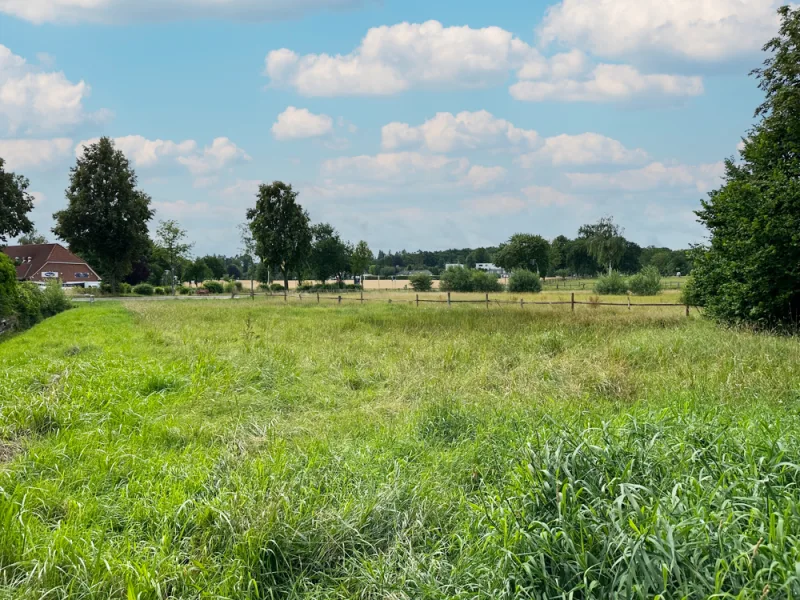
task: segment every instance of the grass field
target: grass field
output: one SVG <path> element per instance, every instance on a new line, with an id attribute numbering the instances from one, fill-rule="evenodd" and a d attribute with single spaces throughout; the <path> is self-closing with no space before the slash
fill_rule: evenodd
<path id="1" fill-rule="evenodd" d="M 70 310 L 0 344 L 0 595 L 1 599 L 332 598 L 800 598 L 800 341 L 727 330 L 673 308 L 569 311 L 569 307 L 420 309 L 404 303 L 355 305 L 283 304 L 262 299 L 236 301 L 99 303 Z"/>

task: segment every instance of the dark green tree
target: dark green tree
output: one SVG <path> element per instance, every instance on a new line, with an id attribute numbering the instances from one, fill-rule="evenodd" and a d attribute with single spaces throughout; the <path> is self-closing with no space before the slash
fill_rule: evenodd
<path id="1" fill-rule="evenodd" d="M 223 279 L 226 274 L 226 267 L 224 257 L 213 255 L 205 255 L 203 260 L 212 273 L 212 277 L 215 279 Z"/>
<path id="2" fill-rule="evenodd" d="M 33 198 L 27 191 L 29 184 L 28 179 L 21 175 L 5 171 L 4 167 L 5 161 L 0 157 L 0 246 L 5 245 L 8 239 L 15 237 L 22 233 L 30 233 L 35 229 L 28 215 L 34 206 Z"/>
<path id="3" fill-rule="evenodd" d="M 34 229 L 29 232 L 22 235 L 18 240 L 18 245 L 39 245 L 48 243 L 47 237 Z"/>
<path id="4" fill-rule="evenodd" d="M 624 273 L 631 274 L 638 273 L 642 268 L 641 260 L 642 248 L 637 244 L 627 240 L 625 244 L 625 249 L 619 263 L 619 269 Z"/>
<path id="5" fill-rule="evenodd" d="M 710 193 L 697 213 L 699 220 L 710 231 L 710 246 L 696 252 L 693 272 L 696 295 L 713 317 L 728 323 L 746 323 L 766 327 L 797 325 L 800 320 L 800 67 L 800 11 L 785 7 L 779 9 L 781 24 L 778 35 L 763 47 L 768 56 L 762 67 L 753 71 L 766 100 L 754 113 L 760 120 L 747 134 L 739 163 L 728 158 L 721 188 Z"/>
<path id="6" fill-rule="evenodd" d="M 608 269 L 609 275 L 614 267 L 618 266 L 626 251 L 626 242 L 621 228 L 613 222 L 613 217 L 604 217 L 594 224 L 583 225 L 579 230 L 579 236 L 586 240 L 589 253 L 599 263 Z"/>
<path id="7" fill-rule="evenodd" d="M 290 185 L 277 181 L 270 184 L 262 184 L 259 189 L 255 208 L 248 209 L 247 217 L 258 257 L 269 266 L 279 268 L 284 278 L 284 286 L 288 289 L 289 272 L 298 271 L 305 265 L 311 250 L 312 237 L 308 214 L 297 202 L 297 194 Z"/>
<path id="8" fill-rule="evenodd" d="M 360 276 L 364 274 L 373 262 L 374 258 L 373 254 L 366 241 L 362 240 L 356 246 L 351 255 L 351 269 L 353 274 Z"/>
<path id="9" fill-rule="evenodd" d="M 184 275 L 187 280 L 192 281 L 199 284 L 214 277 L 214 274 L 210 268 L 206 263 L 204 258 L 198 257 L 195 261 L 189 264 L 186 268 Z"/>
<path id="10" fill-rule="evenodd" d="M 330 224 L 322 223 L 311 227 L 313 241 L 309 261 L 309 266 L 313 276 L 322 283 L 334 276 L 341 280 L 343 274 L 350 269 L 351 253 L 348 247 L 340 238 L 338 233 Z"/>
<path id="11" fill-rule="evenodd" d="M 549 268 L 551 248 L 549 242 L 539 235 L 525 234 L 513 234 L 506 244 L 501 245 L 495 256 L 495 264 L 507 271 L 519 269 L 529 270 L 543 274 L 547 274 Z"/>
<path id="12" fill-rule="evenodd" d="M 181 229 L 177 222 L 173 220 L 161 221 L 157 230 L 156 235 L 155 245 L 162 253 L 169 267 L 170 274 L 169 281 L 171 292 L 174 296 L 175 290 L 175 282 L 176 278 L 180 278 L 179 269 L 182 262 L 187 260 L 193 244 L 185 242 L 187 235 L 185 230 Z"/>
<path id="13" fill-rule="evenodd" d="M 125 155 L 117 149 L 109 138 L 105 137 L 98 142 L 87 146 L 71 171 L 69 188 L 65 191 L 68 202 L 67 208 L 54 214 L 55 225 L 53 233 L 69 244 L 71 250 L 96 261 L 102 273 L 109 279 L 113 291 L 118 291 L 118 285 L 131 270 L 133 260 L 138 258 L 148 244 L 148 223 L 153 215 L 150 197 L 137 188 L 137 178 Z"/>
<path id="14" fill-rule="evenodd" d="M 15 266 L 12 259 L 0 251 L 0 318 L 4 318 L 9 316 L 13 313 L 17 301 L 18 289 Z"/>

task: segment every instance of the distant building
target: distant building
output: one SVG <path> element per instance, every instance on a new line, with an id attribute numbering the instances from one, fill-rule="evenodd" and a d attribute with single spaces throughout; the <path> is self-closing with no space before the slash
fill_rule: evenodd
<path id="1" fill-rule="evenodd" d="M 456 263 L 457 264 L 446 264 L 445 267 L 446 270 L 462 267 L 462 269 L 464 265 Z"/>
<path id="2" fill-rule="evenodd" d="M 475 269 L 495 274 L 501 277 L 505 275 L 505 271 L 501 268 L 491 263 L 476 263 Z"/>
<path id="3" fill-rule="evenodd" d="M 83 260 L 59 244 L 40 244 L 38 245 L 12 246 L 6 247 L 2 251 L 13 260 L 16 267 L 17 279 L 21 281 L 30 281 L 42 284 L 53 280 L 60 281 L 62 285 L 74 287 L 100 287 L 101 279 L 93 269 Z"/>

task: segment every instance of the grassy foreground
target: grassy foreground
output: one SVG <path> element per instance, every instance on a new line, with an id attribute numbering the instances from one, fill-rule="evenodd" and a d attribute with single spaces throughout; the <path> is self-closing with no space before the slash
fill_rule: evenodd
<path id="1" fill-rule="evenodd" d="M 799 598 L 800 594 L 800 346 L 798 340 L 722 330 L 705 321 L 660 309 L 617 312 L 547 309 L 417 308 L 400 304 L 323 306 L 242 301 L 100 303 L 66 312 L 0 344 L 0 598 L 383 598 Z"/>

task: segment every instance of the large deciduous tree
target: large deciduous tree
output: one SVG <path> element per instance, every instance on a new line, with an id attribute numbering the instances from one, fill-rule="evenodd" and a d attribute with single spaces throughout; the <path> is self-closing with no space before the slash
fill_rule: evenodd
<path id="1" fill-rule="evenodd" d="M 27 192 L 29 185 L 28 179 L 21 175 L 5 171 L 4 167 L 5 161 L 0 157 L 0 246 L 5 245 L 8 239 L 15 237 L 22 233 L 29 233 L 33 231 L 34 227 L 28 216 L 34 205 L 33 196 Z"/>
<path id="2" fill-rule="evenodd" d="M 374 258 L 373 254 L 366 241 L 360 240 L 351 254 L 351 268 L 354 275 L 362 276 L 367 270 L 373 262 Z"/>
<path id="3" fill-rule="evenodd" d="M 179 224 L 173 220 L 160 221 L 156 234 L 156 238 L 155 242 L 156 246 L 161 252 L 170 269 L 170 283 L 173 296 L 175 292 L 175 281 L 177 274 L 179 264 L 188 260 L 189 253 L 194 244 L 185 242 L 187 235 L 186 231 L 180 228 Z"/>
<path id="4" fill-rule="evenodd" d="M 602 265 L 607 267 L 609 275 L 615 266 L 619 265 L 626 251 L 626 242 L 621 228 L 615 224 L 612 217 L 606 217 L 601 219 L 596 223 L 582 226 L 579 230 L 579 236 L 586 240 L 589 253 Z"/>
<path id="5" fill-rule="evenodd" d="M 534 271 L 546 275 L 549 267 L 551 250 L 549 242 L 539 235 L 525 234 L 516 234 L 511 236 L 508 242 L 502 245 L 495 256 L 495 264 L 507 271 L 518 269 L 524 269 Z"/>
<path id="6" fill-rule="evenodd" d="M 131 270 L 133 260 L 139 257 L 149 244 L 148 223 L 153 215 L 150 196 L 137 188 L 137 178 L 125 155 L 117 149 L 109 138 L 104 137 L 96 143 L 87 146 L 71 171 L 69 187 L 66 191 L 68 207 L 54 214 L 55 225 L 53 233 L 69 244 L 71 250 L 95 261 L 103 274 L 110 279 L 112 290 L 117 291 L 119 283 Z"/>
<path id="7" fill-rule="evenodd" d="M 314 276 L 322 283 L 334 276 L 341 280 L 344 274 L 350 267 L 350 249 L 340 238 L 337 232 L 330 224 L 322 223 L 311 227 L 313 241 L 309 261 L 310 268 Z"/>
<path id="8" fill-rule="evenodd" d="M 288 289 L 289 274 L 294 271 L 299 271 L 305 264 L 310 254 L 312 238 L 308 214 L 297 202 L 297 194 L 290 185 L 277 181 L 270 184 L 262 184 L 259 189 L 255 208 L 248 209 L 247 218 L 256 248 L 256 252 L 262 262 L 280 269 L 284 279 L 284 286 Z"/>
<path id="9" fill-rule="evenodd" d="M 36 229 L 32 229 L 31 231 L 21 236 L 18 240 L 19 245 L 39 245 L 48 243 L 47 237 L 44 235 L 39 233 Z"/>
<path id="10" fill-rule="evenodd" d="M 739 162 L 727 159 L 723 187 L 710 193 L 697 214 L 699 219 L 710 231 L 710 246 L 696 252 L 694 268 L 695 296 L 713 317 L 728 323 L 746 323 L 766 327 L 797 325 L 800 320 L 800 67 L 800 10 L 784 7 L 779 10 L 781 22 L 778 36 L 767 43 L 763 50 L 769 54 L 762 68 L 753 71 L 766 98 L 755 112 L 760 121 L 747 133 Z"/>

